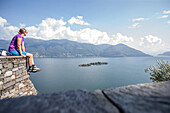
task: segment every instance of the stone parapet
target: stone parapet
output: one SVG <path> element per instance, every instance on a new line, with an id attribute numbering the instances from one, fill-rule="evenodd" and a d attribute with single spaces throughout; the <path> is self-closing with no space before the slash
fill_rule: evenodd
<path id="1" fill-rule="evenodd" d="M 103 90 L 103 94 L 115 105 L 118 107 L 121 112 L 126 113 L 169 113 L 170 111 L 170 81 L 167 81 L 163 82 L 158 82 L 141 84 L 125 86 L 124 87 L 112 88 L 107 89 Z"/>
<path id="2" fill-rule="evenodd" d="M 94 92 L 89 92 L 85 90 L 76 90 L 68 91 L 53 93 L 39 94 L 37 95 L 25 96 L 17 98 L 12 98 L 4 99 L 0 100 L 0 113 L 169 113 L 170 109 L 170 80 L 165 82 L 153 83 L 145 84 L 131 85 L 122 87 L 105 89 L 106 90 L 100 91 L 102 90 L 97 90 Z"/>
<path id="3" fill-rule="evenodd" d="M 20 56 L 0 56 L 0 99 L 15 97 L 17 97 L 29 95 L 37 94 L 37 92 L 29 78 L 29 76 L 27 72 L 26 60 L 27 59 Z"/>

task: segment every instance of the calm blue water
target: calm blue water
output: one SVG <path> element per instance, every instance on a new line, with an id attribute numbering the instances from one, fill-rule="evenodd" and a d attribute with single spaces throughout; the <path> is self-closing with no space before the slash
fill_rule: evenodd
<path id="1" fill-rule="evenodd" d="M 142 83 L 148 83 L 152 82 L 148 73 L 145 73 L 144 68 L 145 70 L 148 66 L 155 65 L 156 65 L 156 59 L 165 59 L 166 61 L 170 61 L 170 57 L 163 57 L 165 58 L 159 57 L 120 57 L 116 58 L 35 58 L 35 62 L 37 66 L 41 68 L 41 71 L 36 73 L 31 73 L 30 79 L 32 81 L 39 93 L 52 92 L 56 92 L 68 90 L 81 89 L 86 89 L 89 91 L 93 91 L 97 89 L 103 89 L 122 86 L 135 84 Z M 80 67 L 77 65 L 81 64 L 85 64 L 93 62 L 99 62 L 108 62 L 108 65 L 93 66 L 87 67 Z"/>

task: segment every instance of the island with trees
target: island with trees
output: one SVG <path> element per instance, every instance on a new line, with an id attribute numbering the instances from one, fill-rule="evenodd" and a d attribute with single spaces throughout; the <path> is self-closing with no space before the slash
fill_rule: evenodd
<path id="1" fill-rule="evenodd" d="M 105 65 L 109 63 L 105 62 L 91 62 L 93 63 L 85 64 L 81 64 L 78 66 L 82 67 L 95 65 Z"/>

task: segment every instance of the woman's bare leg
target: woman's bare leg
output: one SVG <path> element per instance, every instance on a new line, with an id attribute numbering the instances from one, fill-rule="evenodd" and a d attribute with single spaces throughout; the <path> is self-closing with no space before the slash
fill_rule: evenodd
<path id="1" fill-rule="evenodd" d="M 32 56 L 32 65 L 34 65 L 34 58 Z"/>
<path id="2" fill-rule="evenodd" d="M 34 61 L 33 56 L 31 53 L 27 53 L 26 56 L 30 58 L 28 60 L 29 68 L 28 72 L 35 72 L 40 71 L 40 68 L 39 68 L 34 65 Z"/>
<path id="3" fill-rule="evenodd" d="M 31 53 L 27 53 L 26 56 L 29 57 L 28 62 L 29 66 L 35 65 L 34 64 L 33 55 Z"/>

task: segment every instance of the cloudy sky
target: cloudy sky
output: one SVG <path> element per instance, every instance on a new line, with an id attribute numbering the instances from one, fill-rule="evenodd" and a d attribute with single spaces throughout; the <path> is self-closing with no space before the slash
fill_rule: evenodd
<path id="1" fill-rule="evenodd" d="M 28 1 L 20 0 L 0 0 L 0 39 L 11 40 L 14 35 L 18 32 L 19 28 L 23 27 L 27 29 L 29 33 L 25 38 L 33 38 L 46 40 L 55 39 L 66 39 L 70 40 L 84 43 L 99 44 L 109 44 L 114 45 L 122 43 L 139 50 L 152 55 L 156 55 L 170 50 L 170 0 L 26 0 Z"/>

